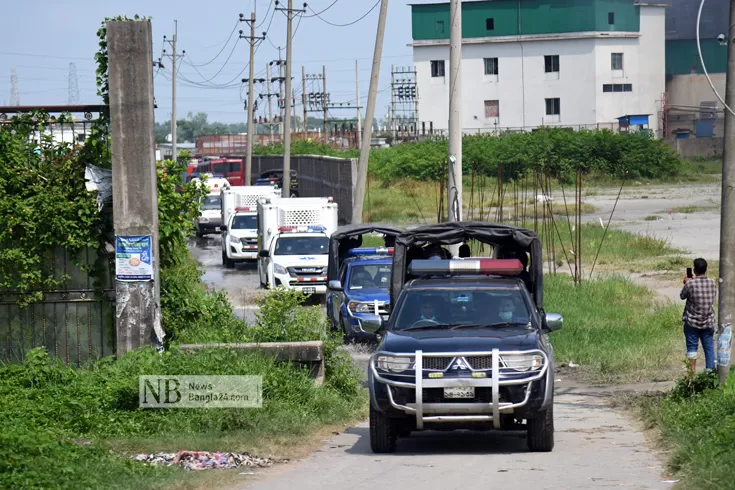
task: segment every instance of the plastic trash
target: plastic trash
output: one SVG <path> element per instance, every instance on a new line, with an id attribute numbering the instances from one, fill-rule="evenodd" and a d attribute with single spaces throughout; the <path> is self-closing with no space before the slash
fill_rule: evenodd
<path id="1" fill-rule="evenodd" d="M 177 453 L 138 454 L 133 457 L 136 461 L 144 462 L 148 464 L 156 466 L 160 465 L 165 466 L 179 466 L 186 470 L 225 469 L 243 467 L 267 467 L 271 466 L 275 463 L 284 463 L 289 461 L 285 459 L 281 460 L 258 457 L 248 453 L 211 452 L 191 451 L 181 450 Z"/>

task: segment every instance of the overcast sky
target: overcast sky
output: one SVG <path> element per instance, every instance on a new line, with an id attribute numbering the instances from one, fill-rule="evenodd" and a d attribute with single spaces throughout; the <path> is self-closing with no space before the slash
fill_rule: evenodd
<path id="1" fill-rule="evenodd" d="M 249 47 L 245 39 L 234 44 L 240 29 L 248 32 L 248 23 L 242 22 L 230 37 L 241 12 L 247 17 L 255 8 L 257 33 L 268 31 L 267 40 L 261 42 L 256 53 L 255 78 L 265 78 L 265 66 L 270 61 L 278 59 L 278 46 L 285 59 L 286 33 L 286 17 L 284 12 L 274 10 L 272 0 L 217 0 L 213 1 L 171 0 L 28 0 L 24 2 L 6 1 L 1 22 L 5 41 L 0 48 L 0 63 L 3 75 L 0 79 L 0 102 L 7 106 L 11 96 L 11 68 L 17 69 L 20 105 L 67 104 L 69 97 L 69 63 L 76 63 L 80 103 L 97 103 L 94 55 L 97 50 L 96 32 L 103 18 L 124 14 L 131 17 L 136 14 L 152 17 L 154 61 L 161 55 L 164 34 L 170 38 L 174 28 L 174 20 L 178 20 L 178 51 L 185 50 L 187 58 L 180 68 L 177 89 L 178 119 L 184 118 L 188 112 L 208 112 L 210 121 L 236 122 L 247 120 L 242 100 L 247 94 L 238 87 L 222 88 L 201 88 L 186 81 L 202 83 L 212 77 L 211 84 L 222 85 L 248 77 L 248 70 L 239 75 L 248 61 Z M 365 15 L 377 3 L 373 0 L 311 0 L 303 19 L 294 19 L 293 66 L 293 88 L 301 92 L 301 65 L 305 66 L 307 73 L 321 73 L 322 65 L 326 65 L 327 87 L 332 102 L 355 102 L 355 58 L 359 63 L 360 92 L 363 108 L 366 104 L 379 10 L 379 4 L 360 21 L 345 28 L 325 23 L 347 24 Z M 389 5 L 376 110 L 376 117 L 384 117 L 390 102 L 390 65 L 408 66 L 412 63 L 410 7 L 404 2 L 392 0 Z M 169 120 L 171 108 L 171 59 L 163 57 L 167 73 L 159 72 L 155 78 L 156 121 Z M 330 115 L 334 117 L 354 117 L 354 110 L 334 110 Z M 195 69 L 190 63 L 200 65 L 213 60 L 229 38 L 229 44 L 213 62 Z M 294 8 L 303 8 L 303 1 L 294 1 Z M 265 90 L 264 85 L 255 89 L 256 94 Z M 317 16 L 313 12 L 321 12 L 333 3 L 332 7 Z M 287 1 L 281 0 L 279 7 L 286 7 Z M 278 76 L 274 64 L 272 76 Z"/>

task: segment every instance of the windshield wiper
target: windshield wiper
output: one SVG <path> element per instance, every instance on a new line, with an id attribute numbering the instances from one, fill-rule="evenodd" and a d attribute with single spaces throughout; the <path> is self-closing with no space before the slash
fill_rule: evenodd
<path id="1" fill-rule="evenodd" d="M 400 331 L 417 330 L 423 329 L 442 328 L 447 328 L 454 327 L 461 324 L 431 324 L 427 325 L 424 325 L 407 327 L 399 330 L 402 330 Z"/>
<path id="2" fill-rule="evenodd" d="M 528 322 L 494 322 L 496 323 L 484 324 L 457 324 L 452 328 L 488 328 L 505 326 L 518 325 L 524 325 L 522 326 L 528 325 Z"/>

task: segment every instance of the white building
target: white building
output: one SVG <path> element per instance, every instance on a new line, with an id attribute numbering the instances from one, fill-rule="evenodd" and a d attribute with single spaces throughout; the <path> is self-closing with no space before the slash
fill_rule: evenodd
<path id="1" fill-rule="evenodd" d="M 634 2 L 630 0 L 513 0 L 465 1 L 462 8 L 463 38 L 462 48 L 461 123 L 465 133 L 552 126 L 618 129 L 618 118 L 628 115 L 649 115 L 648 128 L 658 130 L 662 98 L 665 90 L 665 5 Z M 449 3 L 412 5 L 413 53 L 419 100 L 419 129 L 433 127 L 434 132 L 448 130 L 449 81 Z"/>

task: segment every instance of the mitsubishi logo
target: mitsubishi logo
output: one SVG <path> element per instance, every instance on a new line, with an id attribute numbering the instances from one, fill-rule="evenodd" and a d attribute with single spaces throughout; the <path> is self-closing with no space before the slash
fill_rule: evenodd
<path id="1" fill-rule="evenodd" d="M 464 370 L 469 368 L 469 367 L 466 363 L 463 358 L 457 358 L 457 359 L 454 364 L 453 363 L 452 369 L 457 370 Z"/>

